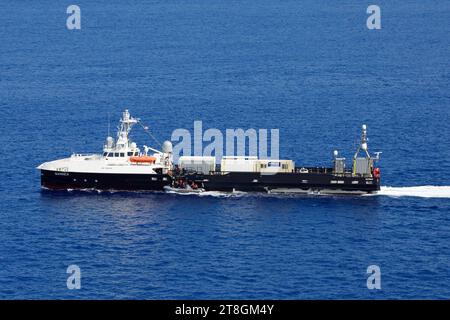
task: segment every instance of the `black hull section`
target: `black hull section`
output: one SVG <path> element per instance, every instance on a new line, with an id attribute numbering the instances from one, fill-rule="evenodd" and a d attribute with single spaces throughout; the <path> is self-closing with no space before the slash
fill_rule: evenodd
<path id="1" fill-rule="evenodd" d="M 41 186 L 53 190 L 82 189 L 111 190 L 136 191 L 162 191 L 165 185 L 171 185 L 172 181 L 172 177 L 168 175 L 158 174 L 125 174 L 103 173 L 88 173 L 64 172 L 41 170 Z"/>
<path id="2" fill-rule="evenodd" d="M 194 181 L 208 191 L 242 191 L 265 192 L 285 192 L 330 191 L 330 193 L 370 193 L 380 190 L 380 178 L 375 178 L 363 177 L 339 176 L 329 173 L 286 173 L 264 174 L 249 172 L 231 172 L 224 174 L 215 174 L 203 175 L 195 174 L 188 176 L 188 181 Z"/>
<path id="3" fill-rule="evenodd" d="M 366 177 L 336 176 L 330 173 L 287 173 L 265 174 L 250 172 L 239 172 L 204 174 L 187 174 L 174 177 L 162 174 L 120 174 L 64 172 L 41 170 L 41 186 L 49 189 L 56 190 L 79 189 L 138 191 L 163 191 L 165 186 L 172 186 L 172 182 L 181 179 L 189 184 L 193 182 L 207 191 L 217 191 L 274 192 L 287 193 L 294 192 L 298 193 L 307 192 L 352 193 L 356 194 L 374 192 L 380 190 L 380 179 Z"/>

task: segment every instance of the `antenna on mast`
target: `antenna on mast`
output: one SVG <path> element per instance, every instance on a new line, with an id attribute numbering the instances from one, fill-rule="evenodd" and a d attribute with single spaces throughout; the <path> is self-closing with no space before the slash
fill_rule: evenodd
<path id="1" fill-rule="evenodd" d="M 110 134 L 110 114 L 109 110 L 107 114 L 108 118 L 108 130 L 107 135 L 109 138 Z"/>

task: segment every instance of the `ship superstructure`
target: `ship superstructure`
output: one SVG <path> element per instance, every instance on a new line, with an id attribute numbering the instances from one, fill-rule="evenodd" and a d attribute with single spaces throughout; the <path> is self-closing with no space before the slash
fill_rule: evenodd
<path id="1" fill-rule="evenodd" d="M 139 123 L 140 119 L 131 117 L 127 109 L 122 114 L 116 140 L 112 137 L 107 137 L 102 154 L 74 154 L 70 157 L 44 163 L 37 168 L 41 170 L 41 183 L 43 187 L 51 189 L 89 189 L 146 190 L 161 190 L 166 185 L 170 185 L 172 177 L 169 173 L 172 168 L 172 144 L 167 141 L 163 143 L 162 151 L 143 145 L 144 151 L 143 153 L 130 138 L 130 132 L 134 124 Z"/>

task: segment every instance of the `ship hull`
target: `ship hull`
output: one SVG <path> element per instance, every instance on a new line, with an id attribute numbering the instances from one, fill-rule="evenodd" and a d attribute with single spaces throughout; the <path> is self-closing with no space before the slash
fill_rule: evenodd
<path id="1" fill-rule="evenodd" d="M 63 172 L 48 170 L 41 170 L 41 186 L 44 188 L 54 190 L 81 189 L 112 190 L 135 191 L 160 191 L 164 190 L 164 186 L 171 185 L 172 181 L 172 177 L 164 174 L 141 174 L 95 173 L 71 172 Z"/>
<path id="2" fill-rule="evenodd" d="M 323 173 L 287 173 L 265 174 L 254 172 L 237 172 L 206 174 L 186 174 L 173 177 L 165 174 L 133 174 L 97 173 L 63 172 L 47 170 L 41 170 L 41 186 L 47 189 L 56 190 L 79 189 L 113 190 L 136 191 L 163 191 L 165 186 L 171 186 L 174 180 L 182 179 L 189 183 L 194 182 L 207 191 L 220 191 L 229 192 L 234 191 L 280 193 L 304 193 L 319 192 L 325 194 L 362 194 L 375 192 L 380 189 L 380 179 L 365 177 L 337 176 L 333 174 Z"/>
<path id="3" fill-rule="evenodd" d="M 380 189 L 380 179 L 369 177 L 339 176 L 327 173 L 287 173 L 265 174 L 254 172 L 228 172 L 230 173 L 208 174 L 195 174 L 187 176 L 188 180 L 193 181 L 208 191 L 233 191 L 283 193 L 304 193 L 317 192 L 335 194 L 339 193 L 346 194 L 362 194 L 375 192 Z"/>

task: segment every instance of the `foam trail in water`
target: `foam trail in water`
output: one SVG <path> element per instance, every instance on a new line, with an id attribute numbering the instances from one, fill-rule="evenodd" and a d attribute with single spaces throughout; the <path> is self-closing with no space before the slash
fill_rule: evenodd
<path id="1" fill-rule="evenodd" d="M 179 195 L 190 196 L 192 195 L 201 197 L 203 196 L 207 196 L 223 198 L 234 197 L 238 197 L 243 196 L 248 194 L 244 192 L 235 191 L 237 192 L 231 192 L 211 191 L 206 191 L 198 193 L 199 192 L 183 192 L 181 193 L 171 190 L 167 191 L 165 191 L 166 193 L 171 194 L 175 194 Z"/>
<path id="2" fill-rule="evenodd" d="M 408 196 L 413 197 L 436 198 L 450 198 L 450 186 L 433 186 L 427 185 L 429 186 L 400 187 L 381 186 L 381 190 L 377 192 L 377 195 L 382 195 L 396 197 L 401 197 Z"/>

